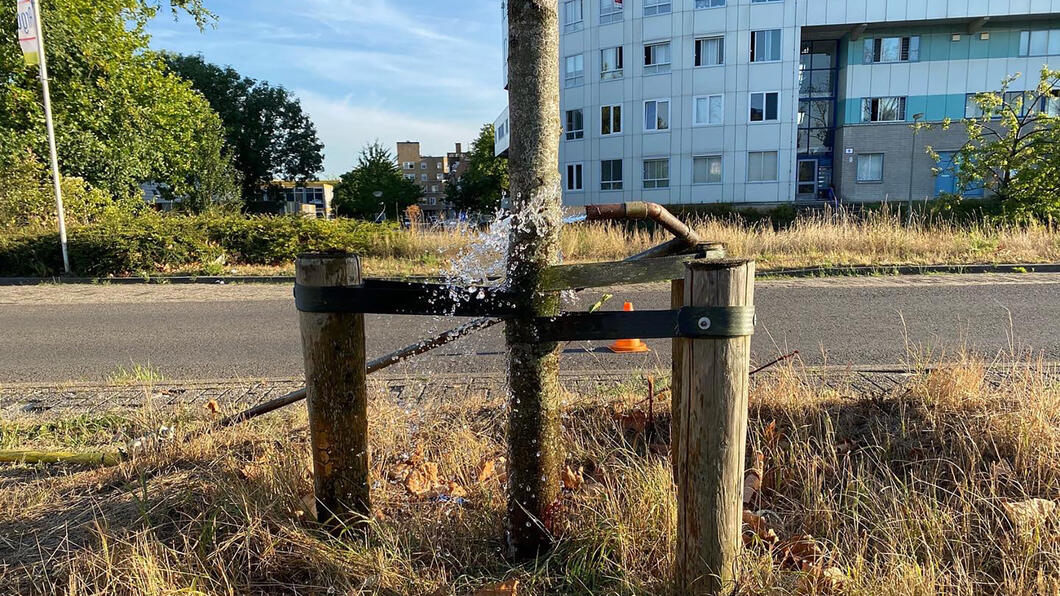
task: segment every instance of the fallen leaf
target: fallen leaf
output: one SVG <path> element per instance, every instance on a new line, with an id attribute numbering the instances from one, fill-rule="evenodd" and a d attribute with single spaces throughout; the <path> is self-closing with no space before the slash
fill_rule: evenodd
<path id="1" fill-rule="evenodd" d="M 516 596 L 519 580 L 505 580 L 507 581 L 487 585 L 475 591 L 472 596 Z"/>
<path id="2" fill-rule="evenodd" d="M 438 464 L 431 462 L 424 462 L 412 467 L 405 479 L 405 486 L 409 493 L 415 496 L 424 496 L 433 490 L 435 486 L 439 484 L 438 475 Z"/>
<path id="3" fill-rule="evenodd" d="M 1031 529 L 1041 525 L 1046 521 L 1056 512 L 1058 505 L 1056 501 L 1035 498 L 1020 502 L 1004 502 L 1002 506 L 1008 518 L 1017 529 Z"/>
<path id="4" fill-rule="evenodd" d="M 572 491 L 578 490 L 584 482 L 583 472 L 584 468 L 580 466 L 576 472 L 568 465 L 564 471 L 562 477 L 563 488 Z"/>
<path id="5" fill-rule="evenodd" d="M 220 407 L 218 403 L 215 399 L 209 399 L 205 404 L 206 409 L 211 415 L 215 416 L 220 414 Z"/>
<path id="6" fill-rule="evenodd" d="M 503 474 L 506 461 L 506 457 L 498 457 L 485 460 L 482 464 L 477 477 L 478 484 L 483 484 Z M 500 474 L 497 470 L 500 469 Z"/>
<path id="7" fill-rule="evenodd" d="M 754 496 L 760 492 L 762 487 L 762 480 L 764 473 L 764 454 L 760 451 L 754 452 L 754 462 L 753 466 L 745 471 L 743 490 L 743 501 L 744 505 L 748 505 L 753 500 Z"/>
<path id="8" fill-rule="evenodd" d="M 813 535 L 806 534 L 785 539 L 774 548 L 780 555 L 780 567 L 800 569 L 806 565 L 815 565 L 819 563 L 823 556 L 822 550 Z"/>
<path id="9" fill-rule="evenodd" d="M 450 482 L 447 487 L 446 492 L 450 497 L 466 498 L 468 494 L 464 487 L 456 482 Z"/>
<path id="10" fill-rule="evenodd" d="M 779 539 L 774 529 L 770 528 L 764 517 L 758 515 L 746 509 L 743 512 L 743 522 L 750 528 L 750 533 L 744 532 L 744 541 L 745 545 L 750 544 L 755 536 L 770 546 L 777 543 Z"/>
<path id="11" fill-rule="evenodd" d="M 776 420 L 772 420 L 765 428 L 763 431 L 763 439 L 766 445 L 775 448 L 782 435 L 777 430 L 777 425 Z"/>
<path id="12" fill-rule="evenodd" d="M 804 574 L 800 580 L 797 594 L 823 596 L 841 593 L 848 582 L 848 578 L 842 570 L 833 566 L 824 567 L 806 564 L 803 568 Z"/>

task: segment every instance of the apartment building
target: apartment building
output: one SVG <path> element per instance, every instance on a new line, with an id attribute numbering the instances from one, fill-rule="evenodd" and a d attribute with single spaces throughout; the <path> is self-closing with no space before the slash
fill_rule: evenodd
<path id="1" fill-rule="evenodd" d="M 913 132 L 913 121 L 936 123 L 975 114 L 974 93 L 997 90 L 1005 76 L 1023 74 L 1009 89 L 1015 94 L 1037 87 L 1039 70 L 1060 55 L 1060 0 L 560 0 L 561 169 L 565 204 L 576 205 L 641 199 L 667 204 L 726 203 L 770 204 L 823 200 L 831 186 L 847 202 L 924 199 L 955 190 L 952 157 L 967 137 L 961 125 Z M 497 153 L 507 151 L 510 129 L 506 111 L 497 119 Z M 1060 102 L 1048 100 L 1040 109 L 1060 110 Z M 929 145 L 942 156 L 939 164 L 926 154 Z"/>
<path id="2" fill-rule="evenodd" d="M 420 155 L 420 142 L 406 141 L 397 143 L 397 160 L 402 173 L 406 178 L 415 182 L 420 186 L 423 192 L 419 205 L 425 218 L 429 220 L 445 219 L 450 215 L 448 206 L 445 201 L 445 186 L 446 178 L 450 171 L 448 155 L 435 157 Z"/>

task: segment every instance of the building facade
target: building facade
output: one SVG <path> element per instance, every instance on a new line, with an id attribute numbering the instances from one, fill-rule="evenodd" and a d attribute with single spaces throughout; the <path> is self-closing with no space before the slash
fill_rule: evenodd
<path id="1" fill-rule="evenodd" d="M 435 157 L 420 155 L 420 142 L 406 141 L 397 143 L 397 161 L 402 173 L 406 178 L 415 182 L 419 185 L 423 193 L 420 199 L 419 206 L 423 213 L 424 218 L 430 221 L 445 219 L 449 216 L 449 207 L 445 201 L 445 186 L 446 178 L 450 171 L 448 155 Z M 385 204 L 385 196 L 381 199 Z"/>
<path id="2" fill-rule="evenodd" d="M 334 184 L 330 182 L 316 181 L 295 182 L 291 181 L 274 180 L 263 188 L 261 199 L 263 203 L 282 203 L 284 214 L 302 214 L 330 220 L 333 215 Z"/>
<path id="3" fill-rule="evenodd" d="M 950 156 L 967 138 L 961 126 L 914 131 L 913 121 L 936 123 L 974 115 L 974 93 L 998 90 L 1006 76 L 1022 74 L 1009 88 L 1012 93 L 1036 88 L 1040 69 L 1060 55 L 1060 0 L 559 0 L 561 116 L 563 127 L 559 160 L 566 205 L 642 200 L 671 204 L 722 203 L 776 204 L 797 201 L 821 201 L 833 191 L 845 201 L 926 199 L 954 190 Z M 497 119 L 497 153 L 506 151 L 510 132 L 506 111 Z M 941 155 L 938 165 L 926 152 L 928 145 Z M 1060 103 L 1048 101 L 1041 109 L 1060 110 Z"/>

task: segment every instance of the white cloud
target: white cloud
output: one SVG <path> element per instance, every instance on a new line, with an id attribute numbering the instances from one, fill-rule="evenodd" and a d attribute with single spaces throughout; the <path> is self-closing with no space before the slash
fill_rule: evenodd
<path id="1" fill-rule="evenodd" d="M 322 177 L 336 177 L 352 168 L 360 151 L 364 145 L 377 139 L 394 153 L 397 141 L 419 141 L 424 155 L 443 155 L 452 149 L 454 143 L 460 142 L 468 146 L 487 119 L 433 119 L 389 109 L 379 104 L 372 105 L 354 102 L 352 98 L 334 99 L 309 90 L 296 90 L 304 108 L 316 123 L 319 135 L 326 147 L 325 172 Z"/>

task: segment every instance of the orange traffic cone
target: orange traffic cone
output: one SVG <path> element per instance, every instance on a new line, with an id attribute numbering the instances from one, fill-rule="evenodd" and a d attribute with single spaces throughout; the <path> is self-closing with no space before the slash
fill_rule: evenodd
<path id="1" fill-rule="evenodd" d="M 648 346 L 640 339 L 618 339 L 608 348 L 615 353 L 632 353 L 645 352 L 650 350 Z M 631 302 L 626 301 L 622 309 L 627 312 L 631 312 L 634 310 Z"/>

